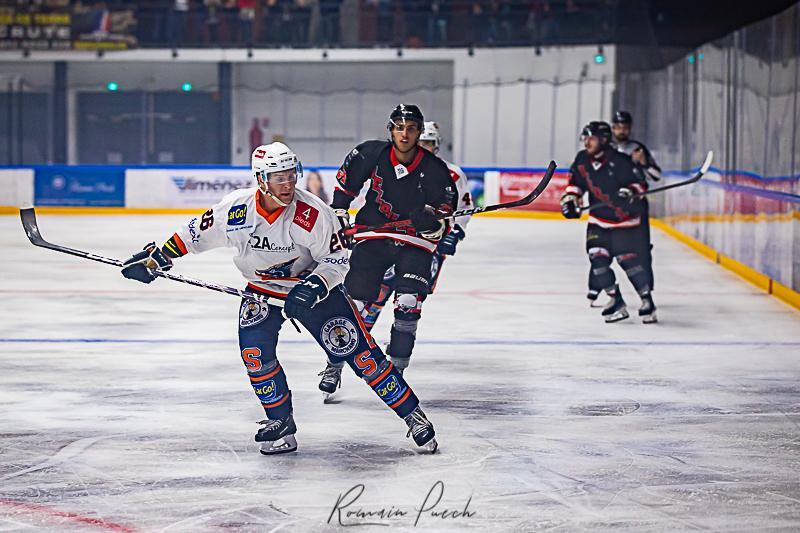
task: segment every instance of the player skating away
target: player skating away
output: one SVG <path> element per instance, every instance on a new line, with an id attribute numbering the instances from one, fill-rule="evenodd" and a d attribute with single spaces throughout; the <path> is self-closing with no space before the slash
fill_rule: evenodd
<path id="1" fill-rule="evenodd" d="M 631 139 L 632 123 L 632 115 L 626 111 L 620 110 L 614 113 L 612 124 L 613 144 L 617 150 L 630 156 L 634 163 L 640 167 L 648 181 L 657 182 L 661 180 L 661 170 L 651 153 L 645 145 L 639 141 Z M 654 291 L 654 278 L 652 266 L 652 251 L 653 247 L 650 236 L 649 203 L 645 196 L 642 200 L 642 234 L 641 251 L 643 259 L 642 263 L 647 272 L 650 289 Z"/>
<path id="2" fill-rule="evenodd" d="M 581 198 L 588 192 L 590 204 L 612 201 L 612 205 L 599 207 L 590 211 L 586 237 L 586 248 L 591 264 L 591 268 L 599 287 L 611 297 L 611 301 L 602 310 L 606 322 L 614 322 L 628 318 L 628 313 L 611 266 L 612 259 L 616 258 L 642 299 L 642 305 L 638 313 L 644 322 L 655 322 L 655 309 L 646 272 L 642 264 L 640 249 L 642 226 L 642 204 L 638 201 L 630 202 L 632 195 L 646 191 L 647 185 L 641 169 L 626 155 L 616 151 L 611 144 L 611 128 L 607 123 L 594 121 L 583 128 L 582 137 L 585 149 L 578 152 L 570 168 L 568 185 L 561 199 L 562 214 L 567 218 L 578 218 L 580 214 Z"/>
<path id="3" fill-rule="evenodd" d="M 416 105 L 400 104 L 391 112 L 387 126 L 391 141 L 371 140 L 360 144 L 348 154 L 337 174 L 338 185 L 335 191 L 332 206 L 344 227 L 349 227 L 348 207 L 366 182 L 370 182 L 365 204 L 355 218 L 356 225 L 375 226 L 394 221 L 410 219 L 413 224 L 377 231 L 365 231 L 354 236 L 355 243 L 350 259 L 350 269 L 345 280 L 346 290 L 363 311 L 366 303 L 377 301 L 386 270 L 394 269 L 394 318 L 387 352 L 394 366 L 400 373 L 408 366 L 415 342 L 423 301 L 432 288 L 431 264 L 432 255 L 450 227 L 445 221 L 436 217 L 436 212 L 452 212 L 456 205 L 456 189 L 447 165 L 433 154 L 419 147 L 418 142 L 424 127 L 424 117 Z M 326 396 L 334 393 L 340 382 L 342 363 L 330 358 L 318 386 Z"/>
<path id="4" fill-rule="evenodd" d="M 338 235 L 340 224 L 332 210 L 311 193 L 295 188 L 301 166 L 296 155 L 281 142 L 257 147 L 252 156 L 252 171 L 259 187 L 234 191 L 198 218 L 192 218 L 158 249 L 153 242 L 125 262 L 124 276 L 149 284 L 154 278 L 153 269 L 171 269 L 172 260 L 190 253 L 199 253 L 219 247 L 236 248 L 234 263 L 247 281 L 246 291 L 268 296 L 273 302 L 284 301 L 283 314 L 279 305 L 242 299 L 239 317 L 239 338 L 240 352 L 251 383 L 267 417 L 255 438 L 265 455 L 295 451 L 297 447 L 291 393 L 286 375 L 277 357 L 278 334 L 286 317 L 297 319 L 324 349 L 329 360 L 341 366 L 347 363 L 397 415 L 405 420 L 416 444 L 431 451 L 437 448 L 434 429 L 420 408 L 418 399 L 401 374 L 388 360 L 369 335 L 354 304 L 343 288 L 348 262 L 347 254 Z"/>
<path id="5" fill-rule="evenodd" d="M 466 237 L 465 229 L 471 217 L 467 216 L 457 217 L 452 228 L 440 241 L 432 257 L 431 273 L 432 279 L 431 292 L 435 290 L 445 257 L 455 255 L 458 243 Z M 363 314 L 365 324 L 370 331 L 377 320 L 389 297 L 394 293 L 395 277 L 394 269 L 390 268 L 385 274 L 380 290 L 378 299 L 367 304 Z M 472 207 L 472 200 L 467 177 L 460 167 L 443 159 L 449 169 L 451 177 L 456 186 L 458 202 L 457 209 L 462 209 Z M 437 156 L 442 140 L 440 131 L 436 122 L 426 121 L 419 139 L 419 145 Z"/>

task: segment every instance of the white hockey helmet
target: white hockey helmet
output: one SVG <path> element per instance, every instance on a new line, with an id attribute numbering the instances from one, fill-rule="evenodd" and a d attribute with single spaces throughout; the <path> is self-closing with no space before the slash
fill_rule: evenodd
<path id="1" fill-rule="evenodd" d="M 295 169 L 299 180 L 302 176 L 302 166 L 296 154 L 287 146 L 280 142 L 274 142 L 270 144 L 258 146 L 253 152 L 251 158 L 251 166 L 253 174 L 256 180 L 266 183 L 269 173 Z"/>
<path id="2" fill-rule="evenodd" d="M 435 150 L 438 150 L 442 141 L 440 131 L 437 123 L 433 121 L 425 121 L 423 130 L 419 138 L 420 141 L 433 141 Z"/>

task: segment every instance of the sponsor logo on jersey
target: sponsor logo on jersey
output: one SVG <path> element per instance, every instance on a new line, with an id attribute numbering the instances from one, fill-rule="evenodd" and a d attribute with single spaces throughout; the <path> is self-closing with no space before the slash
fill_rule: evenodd
<path id="1" fill-rule="evenodd" d="M 274 379 L 272 379 L 265 382 L 257 384 L 253 384 L 253 388 L 262 403 L 274 403 L 277 399 L 277 388 Z"/>
<path id="2" fill-rule="evenodd" d="M 317 220 L 319 213 L 317 209 L 306 203 L 301 201 L 297 201 L 296 204 L 295 214 L 293 222 L 309 232 L 312 230 Z"/>
<path id="3" fill-rule="evenodd" d="M 195 217 L 190 220 L 188 224 L 188 228 L 190 236 L 192 243 L 196 244 L 196 243 L 200 242 L 200 235 L 197 229 L 197 218 Z"/>
<path id="4" fill-rule="evenodd" d="M 252 249 L 260 251 L 289 253 L 295 251 L 295 243 L 288 245 L 271 242 L 267 236 L 262 237 L 254 233 L 250 237 L 249 243 Z"/>
<path id="5" fill-rule="evenodd" d="M 376 386 L 375 390 L 379 396 L 385 403 L 390 404 L 396 402 L 405 392 L 406 388 L 401 385 L 395 375 L 391 374 Z"/>
<path id="6" fill-rule="evenodd" d="M 349 263 L 349 259 L 347 257 L 343 257 L 341 258 L 325 258 L 323 259 L 323 263 L 328 263 L 338 265 L 342 265 L 347 264 Z"/>
<path id="7" fill-rule="evenodd" d="M 337 317 L 327 321 L 322 327 L 320 334 L 321 339 L 326 349 L 331 353 L 340 357 L 349 355 L 356 350 L 358 343 L 358 333 L 355 325 L 348 319 L 341 317 Z"/>
<path id="8" fill-rule="evenodd" d="M 254 273 L 264 281 L 285 279 L 291 277 L 291 270 L 293 263 L 299 258 L 293 258 L 287 261 L 273 265 L 265 269 L 257 270 Z"/>
<path id="9" fill-rule="evenodd" d="M 247 204 L 242 204 L 231 207 L 228 212 L 228 218 L 227 225 L 232 226 L 239 226 L 244 225 L 246 219 L 247 211 Z"/>
<path id="10" fill-rule="evenodd" d="M 267 304 L 263 304 L 252 300 L 248 300 L 241 305 L 240 312 L 240 328 L 249 327 L 262 322 L 269 316 L 269 309 Z"/>

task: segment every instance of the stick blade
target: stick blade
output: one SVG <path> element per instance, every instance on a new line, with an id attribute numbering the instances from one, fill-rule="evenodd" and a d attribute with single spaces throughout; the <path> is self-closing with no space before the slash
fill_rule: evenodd
<path id="1" fill-rule="evenodd" d="M 23 228 L 30 242 L 36 246 L 41 246 L 47 242 L 41 236 L 38 226 L 34 207 L 24 207 L 20 209 L 20 217 Z"/>
<path id="2" fill-rule="evenodd" d="M 713 155 L 714 157 L 713 151 L 709 151 L 706 156 L 705 160 L 700 169 L 700 174 L 704 174 L 707 172 L 711 165 L 713 161 Z"/>

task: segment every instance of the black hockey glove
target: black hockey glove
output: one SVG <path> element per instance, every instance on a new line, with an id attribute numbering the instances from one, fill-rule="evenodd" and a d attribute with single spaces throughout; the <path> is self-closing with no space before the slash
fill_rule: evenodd
<path id="1" fill-rule="evenodd" d="M 617 190 L 617 197 L 625 203 L 632 203 L 634 199 L 633 197 L 634 193 L 630 188 L 624 187 Z"/>
<path id="2" fill-rule="evenodd" d="M 438 245 L 437 251 L 444 255 L 455 255 L 458 242 L 459 242 L 465 238 L 465 232 L 462 227 L 456 224 L 447 235 L 444 236 L 440 241 Z"/>
<path id="3" fill-rule="evenodd" d="M 580 199 L 577 195 L 571 194 L 565 194 L 560 201 L 562 215 L 568 219 L 576 219 L 580 217 L 580 212 L 579 205 Z"/>
<path id="4" fill-rule="evenodd" d="M 350 217 L 347 209 L 336 208 L 334 212 L 340 224 L 340 228 L 337 232 L 341 243 L 346 249 L 351 249 L 353 245 L 353 236 L 345 234 L 345 231 L 351 228 Z"/>
<path id="5" fill-rule="evenodd" d="M 413 227 L 422 237 L 433 240 L 440 239 L 446 226 L 444 220 L 438 218 L 434 210 L 429 205 L 413 210 L 409 214 Z"/>
<path id="6" fill-rule="evenodd" d="M 171 269 L 173 265 L 172 260 L 168 257 L 156 246 L 154 242 L 146 244 L 142 251 L 135 254 L 123 263 L 122 273 L 124 277 L 146 283 L 152 282 L 156 277 L 154 271 L 159 270 L 166 271 Z"/>
<path id="7" fill-rule="evenodd" d="M 327 287 L 321 278 L 315 274 L 311 274 L 304 280 L 296 284 L 287 295 L 284 306 L 283 313 L 288 319 L 295 318 L 302 321 L 307 317 L 313 306 L 327 297 L 328 291 Z"/>

